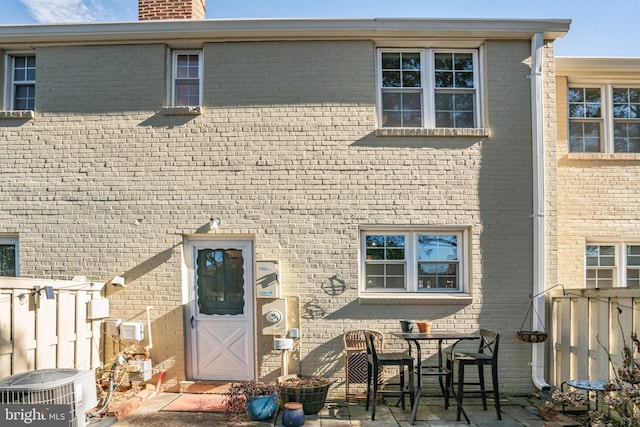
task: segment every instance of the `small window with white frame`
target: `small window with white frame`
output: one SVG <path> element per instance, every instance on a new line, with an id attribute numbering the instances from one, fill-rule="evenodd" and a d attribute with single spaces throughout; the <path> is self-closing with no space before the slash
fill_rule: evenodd
<path id="1" fill-rule="evenodd" d="M 173 51 L 172 93 L 171 100 L 172 105 L 177 107 L 190 106 L 197 106 L 201 105 L 202 95 L 202 53 L 199 51 Z"/>
<path id="2" fill-rule="evenodd" d="M 446 49 L 378 49 L 378 99 L 380 127 L 425 128 L 478 128 L 482 126 L 480 106 L 480 80 L 478 61 L 478 50 Z"/>
<path id="3" fill-rule="evenodd" d="M 640 153 L 640 86 L 632 86 L 620 84 L 606 84 L 602 85 L 572 85 L 568 89 L 569 148 L 569 152 L 576 153 Z"/>
<path id="4" fill-rule="evenodd" d="M 586 245 L 585 256 L 586 276 L 585 287 L 590 289 L 597 288 L 601 289 L 617 287 L 640 288 L 640 242 L 610 242 L 606 243 L 590 243 Z"/>
<path id="5" fill-rule="evenodd" d="M 0 238 L 0 276 L 11 277 L 17 277 L 19 272 L 18 268 L 19 264 L 18 255 L 18 239 L 14 238 Z"/>
<path id="6" fill-rule="evenodd" d="M 372 230 L 362 231 L 361 238 L 362 270 L 362 282 L 361 289 L 363 293 L 460 293 L 468 291 L 468 269 L 467 264 L 469 257 L 466 231 L 462 229 L 426 229 L 408 230 Z"/>
<path id="7" fill-rule="evenodd" d="M 16 53 L 7 55 L 7 64 L 9 65 L 7 95 L 5 102 L 5 109 L 12 110 L 35 110 L 36 67 L 36 59 L 35 55 L 31 53 L 27 54 Z"/>

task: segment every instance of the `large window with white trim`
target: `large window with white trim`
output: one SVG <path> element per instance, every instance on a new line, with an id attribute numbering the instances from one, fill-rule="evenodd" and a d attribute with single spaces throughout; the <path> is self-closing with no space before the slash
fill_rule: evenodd
<path id="1" fill-rule="evenodd" d="M 32 54 L 7 54 L 9 69 L 7 80 L 8 84 L 4 106 L 7 110 L 35 110 L 36 61 L 36 57 Z"/>
<path id="2" fill-rule="evenodd" d="M 17 277 L 19 272 L 18 269 L 18 240 L 14 238 L 0 238 L 0 276 Z"/>
<path id="3" fill-rule="evenodd" d="M 571 86 L 568 90 L 569 152 L 586 153 L 592 152 L 615 153 L 640 153 L 640 86 L 633 87 L 625 85 L 608 85 L 599 85 Z"/>
<path id="4" fill-rule="evenodd" d="M 197 106 L 201 105 L 202 93 L 202 53 L 199 51 L 177 51 L 173 53 L 172 102 L 172 106 Z"/>
<path id="5" fill-rule="evenodd" d="M 479 80 L 478 50 L 442 49 L 379 49 L 378 54 L 378 98 L 380 127 L 439 128 L 476 128 L 481 127 L 480 97 Z"/>
<path id="6" fill-rule="evenodd" d="M 433 230 L 425 229 L 396 231 L 390 230 L 375 230 L 363 231 L 361 235 L 362 273 L 362 291 L 366 293 L 389 292 L 412 293 L 440 293 L 463 292 L 468 289 L 467 264 L 469 257 L 465 230 Z"/>
<path id="7" fill-rule="evenodd" d="M 610 288 L 617 287 L 640 288 L 640 242 L 616 242 L 612 243 L 590 243 L 586 245 L 585 256 L 585 288 Z"/>

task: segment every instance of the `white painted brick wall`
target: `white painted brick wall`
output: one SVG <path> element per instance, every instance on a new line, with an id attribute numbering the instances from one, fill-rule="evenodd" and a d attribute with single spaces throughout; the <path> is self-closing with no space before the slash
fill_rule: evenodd
<path id="1" fill-rule="evenodd" d="M 38 49 L 37 118 L 27 122 L 0 122 L 2 189 L 0 193 L 0 233 L 19 234 L 22 275 L 63 279 L 80 273 L 93 280 L 106 280 L 125 271 L 132 279 L 124 290 L 109 290 L 113 315 L 128 320 L 143 320 L 146 305 L 153 305 L 154 361 L 156 368 L 169 369 L 168 379 L 185 375 L 181 277 L 182 237 L 202 230 L 214 213 L 224 224 L 217 234 L 253 236 L 257 259 L 281 259 L 285 294 L 300 296 L 302 337 L 299 364 L 289 369 L 307 374 L 320 373 L 343 381 L 342 333 L 351 328 L 373 327 L 387 333 L 398 330 L 398 318 L 434 319 L 434 329 L 454 326 L 470 332 L 481 326 L 504 332 L 501 387 L 506 392 L 531 390 L 530 347 L 512 338 L 528 306 L 532 277 L 532 165 L 529 67 L 522 64 L 530 55 L 530 42 L 489 42 L 486 46 L 486 95 L 491 138 L 384 138 L 375 136 L 375 46 L 369 42 L 221 43 L 205 45 L 204 115 L 196 116 L 163 116 L 159 111 L 165 99 L 165 51 L 161 45 Z M 471 225 L 473 305 L 362 305 L 358 303 L 358 227 L 365 224 Z M 280 360 L 269 339 L 259 338 L 257 345 L 261 377 L 272 381 L 279 373 Z M 404 348 L 404 344 L 387 337 L 387 348 Z"/>

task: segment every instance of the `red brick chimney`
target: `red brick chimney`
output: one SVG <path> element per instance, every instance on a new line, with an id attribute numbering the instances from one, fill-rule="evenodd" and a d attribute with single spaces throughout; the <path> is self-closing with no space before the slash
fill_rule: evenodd
<path id="1" fill-rule="evenodd" d="M 205 0 L 138 0 L 138 18 L 140 21 L 147 20 L 179 19 L 205 19 L 206 15 Z"/>

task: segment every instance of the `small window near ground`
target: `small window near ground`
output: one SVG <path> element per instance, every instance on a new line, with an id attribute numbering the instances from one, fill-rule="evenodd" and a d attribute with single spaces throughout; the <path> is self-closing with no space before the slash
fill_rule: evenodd
<path id="1" fill-rule="evenodd" d="M 0 238 L 0 276 L 11 277 L 18 277 L 18 243 L 17 239 Z"/>

